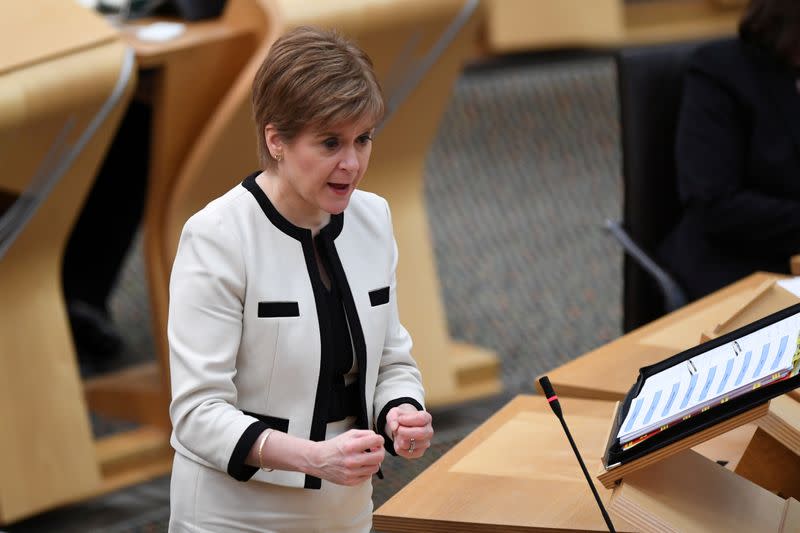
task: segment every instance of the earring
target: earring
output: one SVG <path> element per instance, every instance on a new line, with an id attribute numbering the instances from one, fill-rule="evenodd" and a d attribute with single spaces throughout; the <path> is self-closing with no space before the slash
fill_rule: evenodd
<path id="1" fill-rule="evenodd" d="M 280 162 L 283 160 L 283 156 L 282 153 L 277 153 L 274 157 L 276 161 Z"/>

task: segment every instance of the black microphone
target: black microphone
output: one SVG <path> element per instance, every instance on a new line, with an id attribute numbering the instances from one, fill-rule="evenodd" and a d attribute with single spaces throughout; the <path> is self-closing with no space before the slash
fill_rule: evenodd
<path id="1" fill-rule="evenodd" d="M 553 411 L 559 420 L 569 441 L 597 503 L 607 526 L 610 532 L 616 533 L 615 529 L 590 476 L 563 417 L 562 411 L 556 394 L 547 376 L 544 376 L 539 379 L 539 383 Z"/>

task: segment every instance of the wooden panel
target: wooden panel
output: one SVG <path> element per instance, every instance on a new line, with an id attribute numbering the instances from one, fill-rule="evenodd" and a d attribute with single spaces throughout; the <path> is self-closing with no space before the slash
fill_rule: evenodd
<path id="1" fill-rule="evenodd" d="M 61 0 L 5 0 L 2 7 L 3 15 L 0 19 L 0 33 L 4 43 L 9 43 L 0 55 L 0 74 L 52 59 L 115 40 L 117 35 L 116 30 L 94 11 L 76 6 L 74 2 L 65 2 Z"/>
<path id="2" fill-rule="evenodd" d="M 628 3 L 625 8 L 625 27 L 624 44 L 630 46 L 689 40 L 696 40 L 735 35 L 741 9 L 721 9 L 706 0 L 650 0 L 646 1 Z"/>
<path id="3" fill-rule="evenodd" d="M 704 338 L 711 339 L 724 335 L 746 325 L 759 320 L 771 314 L 796 304 L 800 302 L 800 298 L 778 285 L 774 279 L 770 279 L 763 282 L 761 286 L 754 291 L 750 297 L 737 308 L 732 308 L 730 314 L 710 331 L 704 333 Z"/>
<path id="4" fill-rule="evenodd" d="M 723 468 L 694 452 L 686 450 L 625 478 L 622 484 L 614 492 L 611 502 L 611 508 L 623 516 L 640 530 L 646 532 L 705 533 L 709 531 L 742 532 L 779 532 L 784 519 L 786 503 L 783 499 Z"/>
<path id="5" fill-rule="evenodd" d="M 800 403 L 794 398 L 787 395 L 772 399 L 768 415 L 761 419 L 758 424 L 761 428 L 777 440 L 783 444 L 796 455 L 800 455 Z"/>
<path id="6" fill-rule="evenodd" d="M 765 431 L 759 428 L 753 436 L 735 470 L 737 474 L 768 490 L 784 497 L 800 497 L 800 457 Z"/>
<path id="7" fill-rule="evenodd" d="M 495 53 L 506 53 L 560 47 L 591 46 L 619 42 L 624 34 L 623 22 L 624 18 L 623 3 L 619 0 L 593 0 L 589 2 L 582 0 L 488 0 L 487 5 L 487 23 L 486 36 L 488 49 Z"/>
<path id="8" fill-rule="evenodd" d="M 0 523 L 13 521 L 51 507 L 78 499 L 94 492 L 101 481 L 61 290 L 61 254 L 71 227 L 119 121 L 133 87 L 132 79 L 121 101 L 47 198 L 0 262 L 0 292 L 3 296 L 3 315 L 0 321 L 0 500 Z M 15 147 L 16 153 L 23 158 L 47 144 L 51 137 L 37 135 L 43 131 L 57 131 L 72 113 L 76 120 L 72 143 L 117 83 L 124 52 L 122 44 L 110 43 L 25 68 L 10 75 L 21 78 L 28 114 L 14 132 L 21 143 Z"/>
<path id="9" fill-rule="evenodd" d="M 156 361 L 126 368 L 120 371 L 89 379 L 84 382 L 84 391 L 89 410 L 106 417 L 130 421 L 162 428 L 169 429 L 170 425 L 168 410 L 169 398 L 168 392 L 163 390 L 160 367 Z"/>
<path id="10" fill-rule="evenodd" d="M 102 482 L 96 494 L 100 494 L 126 486 L 133 483 L 139 483 L 169 473 L 171 469 L 173 451 L 169 443 L 170 432 L 147 426 L 99 439 L 95 445 L 97 459 L 102 473 Z"/>
<path id="11" fill-rule="evenodd" d="M 628 2 L 623 0 L 488 0 L 487 8 L 486 48 L 490 54 L 530 51 L 560 47 L 609 47 L 638 45 L 704 39 L 735 34 L 742 6 L 724 9 L 707 0 L 652 0 Z"/>

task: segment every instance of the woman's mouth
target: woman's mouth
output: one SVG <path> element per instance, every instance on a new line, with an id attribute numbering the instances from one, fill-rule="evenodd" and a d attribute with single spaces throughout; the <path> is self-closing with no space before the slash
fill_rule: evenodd
<path id="1" fill-rule="evenodd" d="M 350 184 L 334 183 L 329 182 L 327 185 L 332 189 L 335 194 L 342 195 L 346 194 L 350 188 Z"/>

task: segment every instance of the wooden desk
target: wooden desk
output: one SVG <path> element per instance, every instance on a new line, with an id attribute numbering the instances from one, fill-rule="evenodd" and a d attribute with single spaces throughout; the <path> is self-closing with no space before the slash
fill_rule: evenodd
<path id="1" fill-rule="evenodd" d="M 699 344 L 701 333 L 728 318 L 734 310 L 750 299 L 753 293 L 767 280 L 779 279 L 783 276 L 760 272 L 751 275 L 727 287 L 631 332 L 552 371 L 548 375 L 559 396 L 613 400 L 621 400 L 636 380 L 639 368 L 652 364 Z"/>
<path id="2" fill-rule="evenodd" d="M 500 532 L 505 533 L 579 531 L 607 531 L 606 526 L 559 422 L 542 396 L 519 395 L 515 398 L 379 508 L 374 515 L 374 529 L 383 532 Z M 615 402 L 562 398 L 561 402 L 573 437 L 590 473 L 599 471 Z M 735 466 L 753 433 L 753 428 L 741 428 L 695 447 L 695 451 L 716 461 L 727 461 L 729 469 Z M 612 513 L 611 517 L 617 531 L 634 531 L 630 525 Z M 606 507 L 612 492 L 595 480 L 595 485 Z"/>
<path id="3" fill-rule="evenodd" d="M 383 532 L 500 532 L 504 533 L 578 531 L 608 531 L 561 426 L 542 396 L 521 396 L 515 398 L 377 510 L 374 515 L 374 529 Z M 567 399 L 562 403 L 575 441 L 590 472 L 598 471 L 614 402 Z M 634 531 L 623 519 L 611 514 L 617 531 Z M 607 504 L 611 492 L 595 482 L 602 499 Z"/>
<path id="4" fill-rule="evenodd" d="M 618 0 L 487 0 L 487 26 L 485 34 L 487 52 L 495 54 L 567 47 L 608 47 L 631 46 L 691 40 L 706 39 L 734 34 L 745 2 L 741 0 L 653 0 L 634 2 Z"/>

